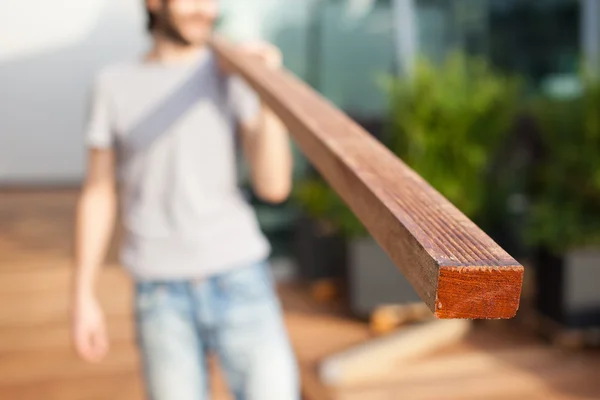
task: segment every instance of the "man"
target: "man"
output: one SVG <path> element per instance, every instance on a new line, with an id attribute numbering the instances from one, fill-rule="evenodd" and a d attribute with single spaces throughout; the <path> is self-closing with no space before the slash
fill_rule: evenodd
<path id="1" fill-rule="evenodd" d="M 143 59 L 105 69 L 96 79 L 86 136 L 90 149 L 87 175 L 78 206 L 77 222 L 73 324 L 74 343 L 80 356 L 92 362 L 101 360 L 109 349 L 104 318 L 94 292 L 96 275 L 105 255 L 117 207 L 117 178 L 125 235 L 120 259 L 135 281 L 136 322 L 149 398 L 156 400 L 200 400 L 208 397 L 206 355 L 215 352 L 236 400 L 291 400 L 299 398 L 297 369 L 266 260 L 270 249 L 258 226 L 255 215 L 238 190 L 236 181 L 235 134 L 239 133 L 255 193 L 267 202 L 281 202 L 290 194 L 292 159 L 287 133 L 274 115 L 238 77 L 227 76 L 206 44 L 218 13 L 217 0 L 146 0 L 154 46 Z M 266 44 L 247 47 L 246 51 L 262 58 L 270 67 L 280 67 L 280 53 Z"/>

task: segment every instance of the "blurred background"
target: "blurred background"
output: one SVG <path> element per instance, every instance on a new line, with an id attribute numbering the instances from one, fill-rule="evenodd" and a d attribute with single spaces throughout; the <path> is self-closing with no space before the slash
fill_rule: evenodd
<path id="1" fill-rule="evenodd" d="M 266 39 L 283 49 L 286 67 L 334 103 L 399 156 L 526 266 L 526 279 L 520 313 L 514 321 L 471 323 L 451 340 L 439 340 L 455 327 L 436 325 L 402 275 L 334 193 L 297 151 L 294 193 L 288 202 L 274 208 L 255 199 L 242 171 L 242 185 L 274 247 L 272 262 L 286 312 L 287 323 L 300 361 L 306 399 L 600 399 L 600 231 L 600 0 L 224 0 L 219 32 L 237 40 Z M 70 348 L 68 330 L 68 294 L 74 205 L 84 166 L 83 127 L 91 79 L 101 66 L 141 54 L 149 45 L 141 0 L 3 0 L 0 6 L 0 310 L 0 399 L 141 399 L 139 363 L 133 343 L 130 282 L 116 266 L 116 244 L 100 282 L 100 295 L 107 311 L 113 350 L 106 362 L 91 367 L 77 360 Z M 216 366 L 213 379 L 216 398 L 229 399 Z M 408 331 L 426 327 L 434 332 L 432 339 L 405 338 Z M 381 338 L 390 338 L 388 356 L 377 360 L 371 348 L 381 346 Z M 424 349 L 409 360 L 402 359 L 403 348 Z M 348 372 L 334 378 L 325 372 L 329 364 Z M 363 358 L 345 357 L 347 349 L 358 349 Z M 367 375 L 355 368 L 362 362 L 372 367 Z"/>

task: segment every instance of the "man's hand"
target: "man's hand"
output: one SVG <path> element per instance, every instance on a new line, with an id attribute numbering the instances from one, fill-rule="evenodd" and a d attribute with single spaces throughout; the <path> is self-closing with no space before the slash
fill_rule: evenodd
<path id="1" fill-rule="evenodd" d="M 93 362 L 98 362 L 104 357 L 108 350 L 108 343 L 105 326 L 104 316 L 94 294 L 94 289 L 98 271 L 103 262 L 109 242 L 115 219 L 117 207 L 116 182 L 114 176 L 115 155 L 113 150 L 103 149 L 94 149 L 89 151 L 87 174 L 77 207 L 75 247 L 74 274 L 72 293 L 72 336 L 75 347 L 78 353 L 83 359 Z"/>
<path id="2" fill-rule="evenodd" d="M 106 355 L 109 348 L 105 321 L 103 312 L 95 297 L 90 294 L 85 294 L 81 295 L 77 295 L 74 304 L 72 319 L 72 332 L 74 345 L 79 356 L 83 359 L 89 362 L 100 362 Z"/>
<path id="3" fill-rule="evenodd" d="M 240 44 L 241 51 L 250 56 L 255 57 L 259 59 L 263 62 L 270 68 L 275 69 L 280 69 L 283 63 L 283 57 L 281 51 L 275 46 L 266 42 L 249 42 L 247 43 Z"/>
<path id="4" fill-rule="evenodd" d="M 248 55 L 257 59 L 264 63 L 268 67 L 274 69 L 279 69 L 283 64 L 283 57 L 281 51 L 275 46 L 266 42 L 257 41 L 253 42 L 246 42 L 237 45 L 238 50 L 242 53 Z M 222 72 L 227 75 L 235 74 L 234 70 L 230 64 L 226 60 L 219 57 L 218 60 L 219 67 Z"/>

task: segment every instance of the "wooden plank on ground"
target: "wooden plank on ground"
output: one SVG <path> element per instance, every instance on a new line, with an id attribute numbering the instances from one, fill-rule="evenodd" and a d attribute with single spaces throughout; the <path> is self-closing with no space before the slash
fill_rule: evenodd
<path id="1" fill-rule="evenodd" d="M 0 355 L 9 352 L 19 352 L 49 350 L 72 350 L 71 331 L 70 322 L 66 319 L 50 322 L 52 323 L 34 323 L 29 326 L 11 326 L 0 325 Z M 129 340 L 133 345 L 135 337 L 135 332 L 133 322 L 133 316 L 131 314 L 122 316 L 108 316 L 107 326 L 110 343 Z"/>
<path id="2" fill-rule="evenodd" d="M 403 273 L 423 300 L 439 318 L 512 318 L 518 309 L 524 268 L 417 174 L 342 112 L 285 70 L 277 71 L 271 70 L 256 60 L 241 55 L 236 48 L 223 39 L 214 37 L 211 44 L 226 68 L 239 74 L 255 89 L 262 99 L 284 122 L 302 151 L 362 222 Z"/>
<path id="3" fill-rule="evenodd" d="M 135 369 L 123 371 L 115 370 L 114 372 L 103 375 L 97 375 L 91 376 L 58 378 L 39 381 L 33 384 L 29 382 L 23 383 L 11 383 L 0 385 L 0 399 L 29 400 L 140 400 L 144 399 L 140 373 Z"/>
<path id="4" fill-rule="evenodd" d="M 444 320 L 442 321 L 431 321 L 403 329 L 383 337 L 369 341 L 360 345 L 329 357 L 322 361 L 320 368 L 320 378 L 325 384 L 335 386 L 352 385 L 363 382 L 368 382 L 388 371 L 393 370 L 397 367 L 434 352 L 442 348 L 456 343 L 463 339 L 470 329 L 472 322 L 461 320 Z"/>
<path id="5" fill-rule="evenodd" d="M 371 387 L 378 386 L 410 384 L 440 379 L 449 380 L 460 380 L 467 376 L 485 375 L 508 371 L 528 371 L 542 368 L 549 365 L 559 365 L 570 360 L 569 355 L 564 355 L 548 346 L 536 345 L 518 346 L 514 348 L 501 350 L 470 348 L 466 348 L 458 353 L 450 354 L 438 354 L 418 360 L 408 364 L 399 359 L 392 367 L 384 371 L 380 371 L 378 376 L 373 375 L 372 379 L 360 383 L 343 385 L 343 389 L 348 391 L 357 388 L 367 386 Z"/>
<path id="6" fill-rule="evenodd" d="M 519 399 L 572 400 L 597 398 L 597 385 L 593 382 L 594 372 L 582 368 L 574 362 L 567 367 L 554 364 L 531 371 L 514 369 L 496 370 L 496 374 L 487 370 L 457 377 L 429 376 L 424 380 L 410 382 L 402 381 L 392 385 L 373 385 L 340 392 L 336 400 L 408 399 L 415 400 L 470 400 L 491 399 L 500 400 Z M 590 389 L 578 390 L 570 387 L 567 392 L 560 390 L 575 379 L 581 382 L 588 382 Z M 534 395 L 543 395 L 538 397 Z"/>
<path id="7" fill-rule="evenodd" d="M 130 341 L 111 343 L 111 350 L 105 360 L 97 364 L 86 363 L 78 358 L 73 349 L 58 349 L 26 351 L 2 353 L 0 359 L 0 386 L 14 384 L 29 383 L 66 378 L 100 376 L 111 373 L 133 371 L 139 370 L 139 358 L 137 350 Z"/>

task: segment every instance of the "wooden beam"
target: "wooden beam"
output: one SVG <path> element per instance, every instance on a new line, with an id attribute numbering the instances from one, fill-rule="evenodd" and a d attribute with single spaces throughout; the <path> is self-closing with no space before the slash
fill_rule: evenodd
<path id="1" fill-rule="evenodd" d="M 439 318 L 512 318 L 518 309 L 524 268 L 503 250 L 462 213 L 384 146 L 333 105 L 287 71 L 273 71 L 254 59 L 244 56 L 232 45 L 222 38 L 214 37 L 210 43 L 226 68 L 240 75 L 254 88 L 261 98 L 285 123 L 300 149 L 357 216 L 402 272 L 422 299 Z"/>

